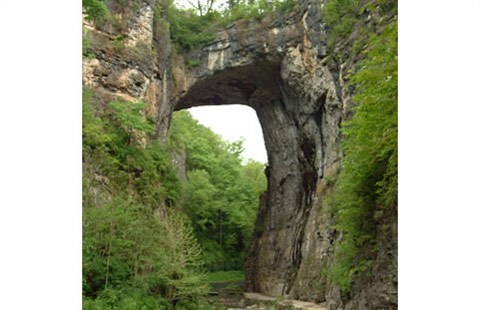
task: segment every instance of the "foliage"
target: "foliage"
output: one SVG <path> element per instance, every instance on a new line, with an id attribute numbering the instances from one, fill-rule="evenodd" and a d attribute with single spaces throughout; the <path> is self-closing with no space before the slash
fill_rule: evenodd
<path id="1" fill-rule="evenodd" d="M 115 53 L 121 55 L 122 55 L 125 49 L 124 38 L 124 36 L 122 35 L 117 35 L 112 42 L 112 47 Z"/>
<path id="2" fill-rule="evenodd" d="M 363 22 L 361 16 L 365 17 L 375 12 L 384 16 L 392 16 L 392 13 L 396 14 L 397 0 L 328 0 L 323 10 L 325 21 L 329 29 L 329 45 L 332 49 L 336 43 L 346 39 L 351 36 L 353 39 L 353 44 L 351 52 L 358 54 L 368 42 L 368 35 L 373 29 Z"/>
<path id="3" fill-rule="evenodd" d="M 93 53 L 91 49 L 91 36 L 90 36 L 88 31 L 85 31 L 82 36 L 82 56 L 88 58 L 92 58 L 94 54 Z"/>
<path id="4" fill-rule="evenodd" d="M 112 310 L 116 309 L 135 310 L 139 309 L 146 310 L 158 310 L 156 309 L 168 310 L 173 309 L 172 305 L 165 299 L 148 294 L 144 290 L 137 288 L 130 288 L 126 289 L 109 289 L 102 292 L 97 299 L 85 298 L 83 300 L 83 310 Z"/>
<path id="5" fill-rule="evenodd" d="M 266 183 L 263 164 L 252 161 L 242 164 L 241 155 L 242 149 L 242 141 L 237 141 L 232 143 L 223 141 L 219 136 L 193 119 L 187 111 L 181 111 L 174 114 L 170 130 L 170 144 L 185 150 L 186 156 L 186 171 L 187 182 L 185 183 L 181 205 L 183 210 L 191 220 L 196 234 L 204 249 L 204 259 L 209 270 L 230 269 L 241 269 L 243 264 L 243 258 L 251 238 L 260 195 L 266 190 Z"/>
<path id="6" fill-rule="evenodd" d="M 193 229 L 188 223 L 184 215 L 177 211 L 170 209 L 166 217 L 166 221 L 162 222 L 160 232 L 163 237 L 164 247 L 166 251 L 167 258 L 161 266 L 167 281 L 166 298 L 173 301 L 182 300 L 186 300 L 197 297 L 207 292 L 207 289 L 203 272 L 202 251 L 194 235 Z"/>
<path id="7" fill-rule="evenodd" d="M 187 299 L 195 298 L 206 292 L 202 274 L 200 255 L 200 249 L 193 235 L 192 230 L 181 216 L 172 211 L 161 219 L 154 216 L 145 206 L 133 204 L 123 197 L 118 197 L 108 204 L 88 209 L 85 215 L 84 232 L 84 294 L 88 296 L 97 296 L 111 287 L 116 289 L 128 286 L 137 287 L 139 282 L 143 283 L 145 291 L 159 294 L 172 303 L 180 298 Z"/>
<path id="8" fill-rule="evenodd" d="M 240 0 L 235 2 L 235 4 L 230 6 L 227 10 L 224 11 L 224 15 L 227 21 L 229 22 L 240 19 L 246 19 L 255 18 L 259 19 L 269 14 L 276 12 L 282 12 L 284 13 L 293 9 L 297 1 L 291 0 L 260 0 L 254 1 L 244 0 Z"/>
<path id="9" fill-rule="evenodd" d="M 266 184 L 262 164 L 251 161 L 243 165 L 241 160 L 242 142 L 226 142 L 207 128 L 198 124 L 187 112 L 177 113 L 172 123 L 169 146 L 148 139 L 154 128 L 153 123 L 144 116 L 145 103 L 115 101 L 103 106 L 94 92 L 84 87 L 82 107 L 83 177 L 83 281 L 84 309 L 170 309 L 174 304 L 178 308 L 192 309 L 200 307 L 197 299 L 207 292 L 203 261 L 207 259 L 210 269 L 241 268 L 242 258 L 252 233 L 259 195 L 265 190 Z M 187 155 L 187 183 L 179 183 L 177 172 L 172 163 L 171 151 L 183 150 Z"/>
<path id="10" fill-rule="evenodd" d="M 118 121 L 119 127 L 123 129 L 125 133 L 130 134 L 134 131 L 139 131 L 147 133 L 152 133 L 154 130 L 154 124 L 145 119 L 141 113 L 145 108 L 145 103 L 141 102 L 119 102 L 115 101 L 110 103 L 110 106 L 113 112 L 114 118 Z"/>
<path id="11" fill-rule="evenodd" d="M 233 281 L 241 281 L 244 279 L 244 275 L 242 271 L 238 270 L 232 270 L 230 271 L 220 271 L 208 273 L 207 276 L 206 281 L 209 283 L 230 282 Z"/>
<path id="12" fill-rule="evenodd" d="M 293 9 L 295 5 L 296 1 L 292 0 L 247 0 L 229 1 L 227 8 L 220 10 L 213 9 L 212 5 L 216 1 L 209 0 L 204 1 L 199 1 L 195 4 L 191 4 L 191 9 L 181 9 L 172 4 L 162 11 L 168 15 L 168 19 L 170 23 L 171 37 L 174 44 L 176 44 L 181 52 L 186 52 L 194 47 L 203 45 L 211 41 L 214 37 L 213 33 L 220 28 L 218 26 L 223 26 L 230 22 L 241 19 L 261 18 L 267 15 L 276 12 L 285 12 Z M 159 13 L 156 20 L 161 18 Z"/>
<path id="13" fill-rule="evenodd" d="M 186 1 L 196 10 L 196 11 L 201 16 L 207 15 L 213 11 L 213 5 L 217 2 L 219 1 L 215 0 L 197 0 L 196 4 L 189 0 Z"/>
<path id="14" fill-rule="evenodd" d="M 212 20 L 215 19 L 216 14 L 212 13 L 202 16 L 198 15 L 192 10 L 181 10 L 173 6 L 170 6 L 168 12 L 172 42 L 178 46 L 181 51 L 187 51 L 193 47 L 205 44 L 212 40 L 214 37 L 213 33 L 209 31 L 208 27 Z"/>
<path id="15" fill-rule="evenodd" d="M 139 0 L 112 0 L 121 7 L 123 8 L 127 8 L 127 7 L 131 8 L 136 11 L 137 10 L 139 9 L 140 5 Z"/>
<path id="16" fill-rule="evenodd" d="M 359 70 L 353 75 L 351 81 L 356 88 L 356 94 L 353 99 L 357 104 L 353 118 L 345 122 L 342 131 L 345 137 L 343 143 L 345 154 L 343 165 L 332 200 L 338 216 L 337 228 L 343 235 L 336 251 L 335 260 L 331 275 L 333 281 L 340 286 L 345 293 L 349 292 L 352 276 L 369 268 L 369 254 L 373 249 L 375 231 L 383 213 L 378 211 L 391 209 L 397 204 L 397 116 L 398 80 L 397 57 L 397 23 L 394 22 L 387 26 L 382 34 L 371 36 L 366 59 L 361 62 Z"/>
<path id="17" fill-rule="evenodd" d="M 195 59 L 191 59 L 187 58 L 186 60 L 185 58 L 185 63 L 188 69 L 193 68 L 198 66 L 202 63 L 199 60 Z"/>
<path id="18" fill-rule="evenodd" d="M 107 21 L 109 16 L 109 12 L 104 0 L 82 0 L 82 5 L 85 10 L 86 14 L 86 19 L 89 20 L 93 21 L 98 24 L 101 24 Z"/>
<path id="19" fill-rule="evenodd" d="M 96 98 L 92 91 L 84 89 L 82 108 L 83 120 L 82 128 L 83 156 L 83 277 L 84 308 L 96 309 L 168 309 L 168 303 L 175 303 L 177 299 L 194 300 L 207 291 L 204 284 L 200 248 L 188 223 L 172 210 L 159 217 L 158 212 L 165 209 L 164 205 L 174 208 L 180 196 L 181 187 L 168 151 L 157 142 L 153 141 L 144 146 L 133 142 L 138 138 L 131 133 L 149 134 L 154 127 L 143 115 L 144 103 L 113 102 L 103 109 L 94 105 Z"/>
<path id="20" fill-rule="evenodd" d="M 330 28 L 330 45 L 333 46 L 339 38 L 344 38 L 352 32 L 354 26 L 357 21 L 356 14 L 359 4 L 359 0 L 330 0 L 326 2 L 324 9 L 325 19 L 327 24 Z"/>

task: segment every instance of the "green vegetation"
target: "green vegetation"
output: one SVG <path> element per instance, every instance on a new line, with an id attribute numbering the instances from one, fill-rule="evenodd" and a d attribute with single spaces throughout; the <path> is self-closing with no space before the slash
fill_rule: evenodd
<path id="1" fill-rule="evenodd" d="M 179 9 L 174 6 L 170 6 L 168 9 L 168 19 L 170 24 L 171 38 L 173 43 L 183 52 L 187 51 L 193 47 L 205 44 L 212 40 L 214 37 L 213 32 L 209 29 L 209 25 L 214 21 L 217 16 L 218 15 L 213 13 L 202 16 L 195 14 L 195 11 L 191 10 L 183 10 Z"/>
<path id="2" fill-rule="evenodd" d="M 242 271 L 236 270 L 232 270 L 230 271 L 220 271 L 208 273 L 206 277 L 206 281 L 209 283 L 216 283 L 225 282 L 240 281 L 244 280 L 244 275 Z"/>
<path id="3" fill-rule="evenodd" d="M 110 24 L 117 33 L 120 33 L 126 29 L 126 25 L 122 17 L 122 15 L 127 9 L 133 11 L 138 11 L 140 7 L 140 0 L 113 0 L 109 1 L 103 0 L 82 0 L 82 6 L 84 10 L 86 20 L 93 21 L 98 27 L 102 27 L 107 24 Z"/>
<path id="4" fill-rule="evenodd" d="M 193 301 L 208 290 L 204 284 L 202 253 L 187 219 L 179 211 L 172 208 L 165 214 L 157 217 L 156 213 L 165 202 L 173 206 L 179 198 L 180 192 L 176 171 L 165 148 L 154 141 L 143 147 L 136 140 L 151 133 L 153 125 L 139 113 L 144 107 L 144 103 L 113 102 L 103 111 L 94 110 L 92 92 L 85 89 L 83 99 L 83 290 L 85 307 L 108 309 L 139 307 L 144 303 L 148 303 L 147 309 L 157 309 L 159 304 L 174 303 L 181 299 Z"/>
<path id="5" fill-rule="evenodd" d="M 206 266 L 210 271 L 221 270 L 242 269 L 244 257 L 253 232 L 253 228 L 258 206 L 258 198 L 266 189 L 266 179 L 263 172 L 264 165 L 254 161 L 250 161 L 243 165 L 240 156 L 243 150 L 241 141 L 231 143 L 223 141 L 220 137 L 195 121 L 187 111 L 175 112 L 172 122 L 170 132 L 170 144 L 172 148 L 182 149 L 186 154 L 186 179 L 181 206 L 182 210 L 191 220 L 197 237 L 205 250 L 205 258 Z"/>
<path id="6" fill-rule="evenodd" d="M 326 24 L 330 26 L 330 40 L 329 42 L 330 46 L 333 46 L 339 38 L 343 38 L 351 33 L 355 24 L 356 24 L 358 20 L 356 15 L 359 4 L 359 0 L 329 0 L 325 5 L 324 11 Z"/>
<path id="7" fill-rule="evenodd" d="M 269 14 L 276 12 L 284 13 L 287 11 L 292 10 L 295 5 L 296 1 L 292 0 L 275 0 L 271 1 L 263 0 L 246 0 L 228 1 L 226 9 L 216 10 L 211 5 L 217 1 L 208 0 L 196 2 L 195 8 L 185 9 L 178 8 L 171 2 L 166 6 L 159 4 L 157 6 L 155 18 L 160 25 L 162 18 L 165 13 L 170 24 L 171 37 L 172 41 L 177 47 L 180 52 L 186 52 L 194 47 L 203 45 L 211 41 L 214 37 L 214 33 L 222 27 L 231 22 L 241 19 L 261 18 Z"/>
<path id="8" fill-rule="evenodd" d="M 293 0 L 246 0 L 228 1 L 226 8 L 216 9 L 211 6 L 218 1 L 212 0 L 204 0 L 195 2 L 195 8 L 182 9 L 173 4 L 173 0 L 158 1 L 154 13 L 155 28 L 157 32 L 163 34 L 170 29 L 170 37 L 177 50 L 182 53 L 186 53 L 192 48 L 203 45 L 213 40 L 214 33 L 230 22 L 242 19 L 261 18 L 269 14 L 277 12 L 283 13 L 292 9 L 297 2 Z M 114 50 L 118 53 L 124 52 L 123 37 L 126 27 L 122 13 L 125 9 L 138 10 L 139 1 L 119 0 L 112 1 L 107 8 L 105 0 L 82 0 L 82 4 L 86 14 L 86 19 L 94 22 L 100 27 L 106 24 L 110 24 L 117 35 L 112 43 Z M 192 68 L 199 64 L 192 59 L 187 62 L 187 67 Z"/>
<path id="9" fill-rule="evenodd" d="M 284 13 L 293 9 L 297 1 L 291 0 L 275 0 L 271 1 L 265 0 L 259 0 L 255 1 L 247 0 L 240 0 L 238 1 L 231 1 L 228 7 L 223 13 L 224 18 L 226 22 L 234 21 L 240 19 L 246 19 L 255 18 L 260 19 L 269 14 L 276 12 Z"/>
<path id="10" fill-rule="evenodd" d="M 266 191 L 264 165 L 255 161 L 241 162 L 242 141 L 227 142 L 192 118 L 187 111 L 176 112 L 172 119 L 168 146 L 154 140 L 155 123 L 144 114 L 146 103 L 114 101 L 102 106 L 94 93 L 86 89 L 83 95 L 83 281 L 84 309 L 146 309 L 199 308 L 198 298 L 207 292 L 206 282 L 240 281 L 246 252 L 253 232 L 259 197 Z M 375 238 L 379 230 L 386 229 L 384 221 L 397 204 L 397 21 L 393 19 L 378 27 L 378 33 L 372 35 L 364 17 L 374 11 L 388 12 L 396 2 L 392 0 L 328 0 L 325 5 L 325 19 L 330 30 L 330 47 L 342 41 L 350 41 L 345 53 L 363 54 L 364 58 L 347 78 L 355 89 L 355 116 L 342 124 L 344 160 L 343 166 L 330 199 L 337 221 L 336 228 L 342 235 L 335 251 L 334 264 L 321 270 L 348 295 L 355 277 L 369 272 L 376 249 Z M 216 28 L 229 22 L 244 18 L 259 18 L 274 12 L 292 10 L 295 0 L 230 1 L 224 11 L 216 11 L 208 4 L 202 8 L 183 10 L 171 5 L 158 5 L 155 10 L 156 31 L 165 33 L 169 30 L 176 49 L 183 53 L 212 40 Z M 119 14 L 110 14 L 104 0 L 83 0 L 86 18 L 100 25 L 110 22 L 115 30 L 122 29 L 123 20 Z M 146 43 L 129 50 L 124 45 L 124 36 L 119 33 L 111 43 L 114 50 L 136 60 L 149 59 L 150 47 Z M 86 33 L 82 40 L 82 55 L 89 57 L 92 42 Z M 177 167 L 173 166 L 173 154 L 185 165 L 185 175 L 179 178 Z M 187 68 L 198 66 L 198 60 L 185 57 Z M 129 1 L 113 1 L 124 9 L 130 7 Z M 217 272 L 207 276 L 205 270 Z"/>
<path id="11" fill-rule="evenodd" d="M 82 56 L 86 58 L 90 58 L 93 57 L 93 54 L 91 50 L 91 39 L 88 34 L 88 32 L 87 32 L 82 35 Z"/>
<path id="12" fill-rule="evenodd" d="M 338 42 L 346 40 L 349 36 L 353 36 L 353 46 L 352 51 L 358 54 L 365 45 L 368 44 L 368 33 L 371 31 L 361 17 L 367 16 L 375 11 L 385 16 L 392 12 L 396 12 L 397 0 L 330 0 L 325 3 L 324 12 L 325 21 L 329 28 L 329 46 L 332 48 Z"/>
<path id="13" fill-rule="evenodd" d="M 336 249 L 334 264 L 330 272 L 331 279 L 347 294 L 353 277 L 369 270 L 375 250 L 375 237 L 377 230 L 381 228 L 382 219 L 397 205 L 397 135 L 397 118 L 398 80 L 397 57 L 397 22 L 395 21 L 386 26 L 382 33 L 370 37 L 365 59 L 360 63 L 357 71 L 351 78 L 351 83 L 356 89 L 354 100 L 356 104 L 355 113 L 352 119 L 344 122 L 342 131 L 344 135 L 343 144 L 345 155 L 342 169 L 331 200 L 337 216 L 337 229 L 342 233 L 342 238 Z"/>
<path id="14" fill-rule="evenodd" d="M 242 269 L 242 259 L 252 233 L 259 195 L 265 190 L 266 183 L 262 164 L 251 161 L 243 165 L 240 157 L 242 149 L 241 142 L 227 143 L 208 129 L 200 125 L 186 112 L 177 113 L 173 120 L 169 145 L 163 145 L 152 139 L 155 124 L 144 115 L 145 103 L 114 101 L 105 106 L 100 105 L 97 95 L 88 89 L 84 89 L 82 138 L 83 146 L 83 292 L 85 309 L 169 309 L 174 306 L 180 309 L 206 308 L 198 305 L 199 298 L 208 291 L 205 267 L 211 270 L 226 269 Z M 172 164 L 172 152 L 182 152 L 186 154 L 187 180 L 183 183 L 179 181 L 177 168 Z M 242 272 L 236 271 L 237 276 Z"/>
<path id="15" fill-rule="evenodd" d="M 108 20 L 110 14 L 104 0 L 82 0 L 82 5 L 85 10 L 86 15 L 86 19 L 89 20 L 93 21 L 98 24 L 102 24 Z"/>
<path id="16" fill-rule="evenodd" d="M 341 233 L 341 239 L 336 248 L 334 263 L 326 273 L 334 283 L 340 287 L 345 297 L 351 291 L 351 284 L 355 277 L 369 274 L 377 250 L 375 237 L 378 231 L 385 228 L 385 217 L 391 214 L 397 203 L 397 85 L 397 37 L 396 0 L 329 0 L 325 6 L 325 17 L 330 33 L 329 44 L 331 48 L 341 43 L 342 51 L 333 51 L 333 58 L 347 58 L 352 61 L 352 56 L 361 54 L 364 60 L 348 71 L 349 84 L 355 88 L 353 100 L 356 105 L 352 119 L 343 122 L 342 132 L 343 136 L 342 143 L 344 154 L 343 166 L 333 192 L 329 198 L 337 219 L 336 229 Z M 373 11 L 384 17 L 372 23 L 364 23 L 367 18 Z M 381 30 L 378 34 L 372 34 L 374 25 Z"/>

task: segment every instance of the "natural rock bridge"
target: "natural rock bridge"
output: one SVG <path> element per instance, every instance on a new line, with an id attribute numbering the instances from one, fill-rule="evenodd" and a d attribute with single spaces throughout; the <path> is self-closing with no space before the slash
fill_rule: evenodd
<path id="1" fill-rule="evenodd" d="M 318 55 L 323 46 L 314 46 L 309 36 L 308 18 L 311 13 L 308 9 L 302 16 L 295 14 L 261 22 L 251 22 L 239 21 L 218 34 L 214 43 L 189 53 L 188 57 L 200 60 L 200 65 L 192 70 L 182 70 L 181 90 L 174 108 L 176 110 L 205 105 L 243 104 L 252 107 L 256 112 L 262 127 L 269 161 L 268 176 L 268 190 L 261 204 L 252 247 L 246 263 L 246 289 L 276 296 L 293 295 L 295 286 L 302 285 L 296 281 L 310 243 L 319 237 L 305 226 L 316 216 L 312 209 L 317 199 L 317 186 L 325 171 L 339 158 L 334 149 L 337 140 L 340 117 L 342 112 L 340 95 L 333 75 Z"/>

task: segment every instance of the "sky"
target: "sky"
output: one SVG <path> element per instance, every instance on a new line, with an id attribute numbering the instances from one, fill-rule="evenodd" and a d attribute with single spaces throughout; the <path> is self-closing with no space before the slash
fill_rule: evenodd
<path id="1" fill-rule="evenodd" d="M 213 131 L 221 135 L 224 139 L 232 142 L 238 140 L 243 137 L 245 140 L 243 144 L 245 150 L 242 155 L 246 161 L 250 158 L 263 163 L 267 163 L 267 156 L 264 143 L 262 130 L 255 111 L 250 107 L 242 105 L 226 105 L 224 106 L 206 106 L 196 107 L 188 109 L 192 116 L 196 119 L 203 125 L 210 128 Z"/>

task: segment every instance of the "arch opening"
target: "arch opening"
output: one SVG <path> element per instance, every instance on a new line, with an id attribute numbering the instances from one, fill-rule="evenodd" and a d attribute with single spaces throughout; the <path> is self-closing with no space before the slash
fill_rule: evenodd
<path id="1" fill-rule="evenodd" d="M 205 268 L 211 272 L 226 272 L 237 275 L 239 270 L 243 270 L 245 256 L 252 237 L 260 196 L 266 192 L 267 183 L 264 171 L 265 167 L 266 155 L 262 154 L 264 159 L 261 163 L 258 158 L 248 159 L 244 156 L 244 141 L 235 138 L 225 139 L 221 130 L 214 131 L 220 117 L 223 123 L 219 125 L 221 129 L 232 128 L 232 123 L 237 122 L 237 132 L 231 132 L 237 136 L 253 125 L 257 125 L 259 130 L 251 132 L 260 140 L 258 145 L 265 153 L 261 130 L 254 110 L 246 106 L 212 106 L 196 108 L 204 114 L 185 110 L 174 112 L 169 138 L 172 143 L 172 154 L 182 186 L 182 190 L 178 206 L 190 220 L 196 238 L 203 248 Z M 244 114 L 250 126 L 240 123 L 239 112 Z M 200 115 L 208 116 L 206 124 L 195 118 Z M 225 117 L 229 109 L 231 118 Z M 212 110 L 217 110 L 215 114 Z"/>
<path id="2" fill-rule="evenodd" d="M 200 106 L 187 109 L 193 117 L 203 125 L 208 127 L 216 133 L 221 135 L 226 140 L 232 142 L 242 140 L 244 150 L 242 154 L 244 164 L 248 160 L 257 161 L 264 164 L 268 161 L 261 127 L 255 111 L 250 107 L 243 105 L 223 105 L 219 106 Z"/>

